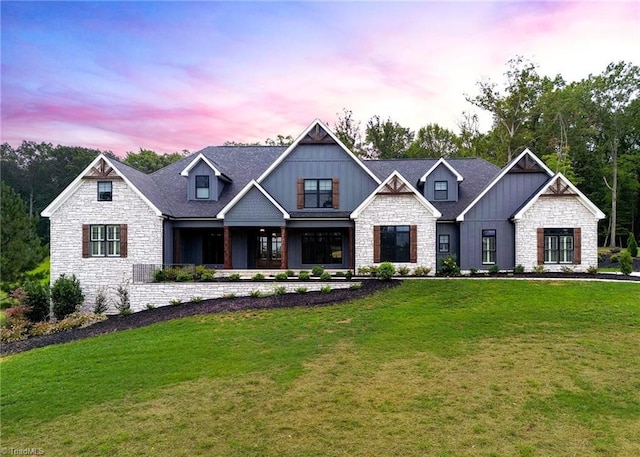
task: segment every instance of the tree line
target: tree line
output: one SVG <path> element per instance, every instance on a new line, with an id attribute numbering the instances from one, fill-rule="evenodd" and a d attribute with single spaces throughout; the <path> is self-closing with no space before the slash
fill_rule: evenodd
<path id="1" fill-rule="evenodd" d="M 457 132 L 433 123 L 421 127 L 415 132 L 388 117 L 372 116 L 363 127 L 347 107 L 338 113 L 332 128 L 340 140 L 357 155 L 368 158 L 480 157 L 502 167 L 526 146 L 542 158 L 553 171 L 560 171 L 580 187 L 585 194 L 609 216 L 601 228 L 601 242 L 614 247 L 631 232 L 638 234 L 640 221 L 640 67 L 625 62 L 611 63 L 599 75 L 591 75 L 577 82 L 567 83 L 560 74 L 553 77 L 540 75 L 536 64 L 521 56 L 509 61 L 501 83 L 486 78 L 477 83 L 477 93 L 464 96 L 472 106 L 492 114 L 492 126 L 487 132 L 481 132 L 477 114 L 461 112 Z M 57 146 L 44 142 L 23 141 L 16 149 L 6 143 L 1 145 L 0 153 L 2 178 L 2 265 L 3 281 L 15 271 L 22 271 L 40 257 L 49 238 L 48 220 L 39 218 L 40 213 L 100 152 L 114 158 L 113 152 L 81 147 Z M 185 156 L 189 151 L 161 154 L 145 148 L 137 152 L 128 152 L 123 162 L 144 172 L 151 173 Z M 265 139 L 265 145 L 286 146 L 295 140 L 289 134 Z M 262 144 L 227 141 L 228 146 Z"/>

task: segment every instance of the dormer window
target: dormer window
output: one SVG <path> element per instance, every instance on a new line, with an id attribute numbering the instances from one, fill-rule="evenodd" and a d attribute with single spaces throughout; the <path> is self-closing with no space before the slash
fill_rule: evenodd
<path id="1" fill-rule="evenodd" d="M 446 181 L 435 181 L 434 184 L 434 200 L 447 200 L 448 198 L 448 182 Z"/>
<path id="2" fill-rule="evenodd" d="M 210 199 L 209 175 L 197 175 L 195 180 L 196 192 L 196 199 Z"/>
<path id="3" fill-rule="evenodd" d="M 97 186 L 98 201 L 112 201 L 112 181 L 98 181 Z"/>

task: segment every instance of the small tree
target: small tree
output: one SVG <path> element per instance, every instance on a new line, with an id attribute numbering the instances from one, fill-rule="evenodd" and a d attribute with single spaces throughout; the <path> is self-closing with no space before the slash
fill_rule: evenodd
<path id="1" fill-rule="evenodd" d="M 637 257 L 638 255 L 638 246 L 633 232 L 630 232 L 629 235 L 627 242 L 627 250 L 631 256 L 632 257 Z"/>
<path id="2" fill-rule="evenodd" d="M 625 251 L 626 252 L 621 253 L 619 260 L 620 270 L 624 275 L 630 275 L 633 270 L 632 265 L 632 258 L 629 252 Z"/>
<path id="3" fill-rule="evenodd" d="M 26 295 L 23 303 L 30 308 L 27 314 L 28 319 L 33 322 L 45 321 L 49 317 L 50 311 L 50 292 L 48 287 L 37 281 L 30 281 L 25 284 L 24 288 Z"/>
<path id="4" fill-rule="evenodd" d="M 79 281 L 74 274 L 69 278 L 63 273 L 55 282 L 51 290 L 51 297 L 53 305 L 53 310 L 54 316 L 58 319 L 62 319 L 77 310 L 82 304 L 84 300 L 84 296 Z"/>

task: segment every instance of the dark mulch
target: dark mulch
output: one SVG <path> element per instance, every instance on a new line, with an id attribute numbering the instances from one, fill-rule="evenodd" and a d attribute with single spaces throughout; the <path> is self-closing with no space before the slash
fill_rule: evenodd
<path id="1" fill-rule="evenodd" d="M 169 305 L 124 316 L 119 315 L 110 317 L 106 320 L 84 328 L 77 328 L 49 335 L 45 335 L 29 338 L 25 340 L 8 343 L 3 343 L 0 347 L 0 355 L 17 353 L 54 344 L 64 343 L 123 330 L 138 328 L 174 319 L 197 315 L 265 309 L 325 306 L 340 303 L 359 298 L 399 285 L 401 281 L 397 280 L 385 282 L 373 280 L 362 281 L 362 287 L 358 289 L 334 289 L 330 293 L 310 292 L 303 294 L 295 294 L 275 295 L 264 297 L 246 297 L 211 299 L 196 303 L 185 303 L 178 305 Z"/>

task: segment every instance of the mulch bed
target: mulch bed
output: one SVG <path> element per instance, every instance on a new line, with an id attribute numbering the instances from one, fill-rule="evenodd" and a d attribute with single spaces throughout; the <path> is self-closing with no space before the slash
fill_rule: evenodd
<path id="1" fill-rule="evenodd" d="M 401 280 L 387 281 L 370 281 L 362 281 L 362 287 L 358 289 L 334 289 L 330 293 L 310 292 L 303 294 L 293 294 L 275 295 L 264 297 L 248 297 L 224 298 L 205 300 L 198 303 L 185 303 L 178 305 L 171 305 L 138 312 L 125 316 L 119 315 L 111 316 L 106 320 L 84 328 L 77 328 L 53 334 L 33 337 L 24 340 L 0 344 L 0 355 L 12 354 L 50 345 L 59 344 L 128 329 L 134 329 L 169 320 L 197 315 L 265 309 L 326 306 L 340 303 L 359 298 L 399 285 Z"/>

